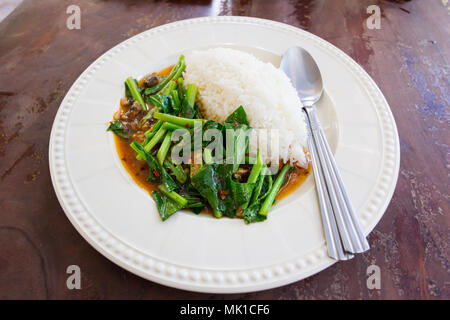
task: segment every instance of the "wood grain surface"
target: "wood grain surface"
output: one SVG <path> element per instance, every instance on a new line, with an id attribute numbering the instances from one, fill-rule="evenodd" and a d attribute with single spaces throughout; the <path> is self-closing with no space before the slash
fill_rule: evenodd
<path id="1" fill-rule="evenodd" d="M 450 143 L 449 104 L 450 3 L 445 0 L 382 1 L 378 0 L 318 0 L 314 1 L 218 0 L 153 0 L 90 0 L 25 0 L 0 25 L 0 299 L 28 298 L 35 299 L 155 299 L 205 298 L 278 299 L 450 299 L 449 147 Z M 118 267 L 93 249 L 73 228 L 59 205 L 51 184 L 48 166 L 48 144 L 52 122 L 63 97 L 74 81 L 87 66 L 108 49 L 131 36 L 153 27 L 177 20 L 210 15 L 244 15 L 270 19 L 299 27 L 323 38 L 346 52 L 371 75 L 387 98 L 397 122 L 401 146 L 401 166 L 395 194 L 383 218 L 369 237 L 372 249 L 350 261 L 338 263 L 323 272 L 302 281 L 276 289 L 246 294 L 222 295 L 192 293 L 162 286 L 140 278 Z M 68 290 L 66 286 L 66 267 L 73 264 L 80 265 L 82 273 L 82 290 Z M 373 4 L 380 6 L 382 14 L 381 29 L 370 30 L 366 27 L 367 7 Z M 68 30 L 66 9 L 72 3 L 81 7 L 81 30 Z M 381 272 L 381 289 L 367 289 L 367 267 L 372 264 L 379 265 Z"/>

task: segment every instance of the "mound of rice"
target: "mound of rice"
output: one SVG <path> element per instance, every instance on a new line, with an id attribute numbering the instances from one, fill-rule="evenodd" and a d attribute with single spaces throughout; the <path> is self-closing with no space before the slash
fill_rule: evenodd
<path id="1" fill-rule="evenodd" d="M 305 153 L 307 141 L 307 130 L 301 102 L 288 77 L 280 70 L 276 68 L 271 64 L 262 62 L 250 54 L 241 51 L 225 48 L 215 48 L 202 51 L 196 51 L 186 57 L 187 65 L 184 77 L 186 84 L 192 83 L 198 86 L 198 103 L 202 113 L 205 118 L 221 122 L 225 121 L 229 114 L 241 105 L 246 109 L 251 127 L 258 129 L 278 129 L 279 139 L 278 145 L 280 159 L 285 162 L 289 161 L 299 166 L 307 167 L 307 161 Z M 251 138 L 251 150 L 256 150 L 255 146 L 256 140 Z M 259 140 L 260 144 L 266 142 Z"/>

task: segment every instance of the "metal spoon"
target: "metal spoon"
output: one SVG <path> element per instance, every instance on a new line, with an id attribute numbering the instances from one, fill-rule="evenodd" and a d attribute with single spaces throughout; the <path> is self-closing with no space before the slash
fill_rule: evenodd
<path id="1" fill-rule="evenodd" d="M 319 200 L 326 239 L 330 257 L 339 260 L 346 260 L 353 257 L 352 253 L 360 253 L 369 249 L 368 243 L 362 231 L 357 218 L 354 212 L 332 153 L 317 119 L 314 106 L 321 98 L 323 91 L 323 86 L 320 71 L 312 56 L 305 50 L 299 47 L 291 47 L 283 55 L 280 67 L 290 79 L 303 105 L 303 109 L 306 114 L 310 131 L 308 142 L 312 159 L 313 168 Z"/>

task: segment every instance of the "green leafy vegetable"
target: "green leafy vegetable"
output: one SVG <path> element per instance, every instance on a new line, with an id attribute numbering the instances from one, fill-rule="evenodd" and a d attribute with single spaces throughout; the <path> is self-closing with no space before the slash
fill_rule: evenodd
<path id="1" fill-rule="evenodd" d="M 164 221 L 166 220 L 176 212 L 183 208 L 183 206 L 177 202 L 169 198 L 157 191 L 153 191 L 152 196 L 157 206 L 158 211 L 163 222 Z"/>
<path id="2" fill-rule="evenodd" d="M 232 195 L 234 202 L 234 206 L 237 210 L 237 214 L 240 215 L 242 214 L 242 210 L 246 208 L 247 204 L 250 202 L 253 190 L 255 186 L 255 183 L 241 183 L 237 182 L 230 178 L 230 184 Z"/>
<path id="3" fill-rule="evenodd" d="M 177 88 L 178 94 L 180 98 L 180 99 L 185 96 L 186 92 L 186 89 L 184 85 L 184 79 L 181 77 L 177 79 Z"/>
<path id="4" fill-rule="evenodd" d="M 170 147 L 172 132 L 170 131 L 166 133 L 166 134 L 157 153 L 157 158 L 159 162 L 161 165 L 163 164 Z"/>
<path id="5" fill-rule="evenodd" d="M 167 122 L 164 123 L 165 128 L 172 131 L 177 130 L 187 130 L 186 128 L 173 123 Z"/>
<path id="6" fill-rule="evenodd" d="M 251 130 L 246 113 L 242 106 L 240 106 L 228 117 L 224 124 L 224 128 L 226 129 L 226 147 L 228 151 L 227 154 L 227 163 L 233 163 L 233 171 L 237 170 L 241 164 L 245 163 L 245 155 L 248 151 L 249 141 Z M 231 146 L 233 152 L 228 150 Z"/>
<path id="7" fill-rule="evenodd" d="M 172 91 L 176 89 L 177 83 L 175 81 L 171 80 L 172 81 L 169 81 L 167 85 L 166 85 L 162 91 L 162 94 L 165 95 L 169 95 Z"/>
<path id="8" fill-rule="evenodd" d="M 275 181 L 266 198 L 263 203 L 261 208 L 259 212 L 259 214 L 263 216 L 267 216 L 269 210 L 273 203 L 278 192 L 282 185 L 283 185 L 286 174 L 290 169 L 291 168 L 289 164 L 285 164 L 280 172 L 277 177 Z"/>
<path id="9" fill-rule="evenodd" d="M 175 114 L 178 114 L 181 110 L 181 103 L 178 91 L 176 90 L 172 90 L 169 97 L 170 99 L 172 108 Z"/>
<path id="10" fill-rule="evenodd" d="M 203 125 L 203 130 L 205 131 L 211 129 L 216 129 L 220 131 L 223 131 L 224 127 L 222 124 L 213 120 L 207 120 Z"/>
<path id="11" fill-rule="evenodd" d="M 259 203 L 255 203 L 243 211 L 243 217 L 246 224 L 264 221 L 267 217 L 259 214 L 260 205 Z"/>
<path id="12" fill-rule="evenodd" d="M 249 126 L 249 123 L 247 115 L 243 107 L 244 106 L 240 106 L 230 115 L 228 117 L 225 122 L 226 123 L 235 124 L 239 124 Z"/>
<path id="13" fill-rule="evenodd" d="M 217 174 L 214 165 L 208 165 L 199 170 L 191 179 L 192 184 L 204 198 L 206 198 L 212 209 L 215 217 L 220 218 L 223 214 L 221 208 L 221 202 L 219 198 L 219 193 L 220 187 Z"/>
<path id="14" fill-rule="evenodd" d="M 122 123 L 118 120 L 114 120 L 116 121 L 112 121 L 107 129 L 107 131 L 112 131 L 118 136 L 122 138 L 129 138 L 130 134 L 128 130 L 124 129 L 124 127 Z"/>
<path id="15" fill-rule="evenodd" d="M 157 144 L 162 140 L 165 135 L 167 131 L 167 130 L 163 124 L 159 129 L 153 136 L 151 139 L 144 147 L 147 152 L 150 152 L 153 148 Z M 138 153 L 137 157 L 135 157 L 139 160 L 143 160 L 144 158 Z"/>
<path id="16" fill-rule="evenodd" d="M 183 117 L 192 119 L 196 117 L 197 113 L 194 107 L 195 103 L 195 98 L 198 90 L 197 86 L 193 85 L 194 84 L 189 84 L 187 88 L 186 94 L 184 99 L 182 103 L 182 108 L 181 113 Z"/>
<path id="17" fill-rule="evenodd" d="M 250 206 L 258 202 L 258 198 L 261 193 L 261 192 L 265 178 L 265 176 L 264 175 L 260 175 L 258 178 L 257 182 L 256 182 L 250 202 Z M 245 207 L 244 208 L 245 210 Z"/>
<path id="18" fill-rule="evenodd" d="M 180 77 L 186 66 L 185 61 L 185 59 L 183 55 L 181 55 L 177 63 L 174 67 L 169 75 L 162 81 L 155 86 L 147 89 L 145 90 L 145 94 L 147 95 L 151 95 L 161 91 L 172 79 L 176 79 Z"/>
<path id="19" fill-rule="evenodd" d="M 170 101 L 168 95 L 158 94 L 157 95 L 153 95 L 148 97 L 147 98 L 148 103 L 156 107 L 161 111 L 165 113 L 170 113 L 171 109 Z"/>
<path id="20" fill-rule="evenodd" d="M 251 128 L 245 125 L 238 124 L 237 126 L 229 123 L 225 123 L 226 135 L 226 147 L 227 151 L 226 153 L 227 159 L 227 163 L 233 163 L 233 171 L 237 171 L 241 164 L 245 163 L 245 155 L 248 151 L 249 141 L 250 132 Z M 228 150 L 231 146 L 232 152 Z"/>
<path id="21" fill-rule="evenodd" d="M 250 174 L 248 178 L 247 183 L 253 184 L 258 188 L 254 191 L 253 195 L 257 200 L 257 196 L 258 197 L 262 187 L 263 183 L 264 176 L 260 175 L 261 171 L 263 167 L 264 166 L 261 157 L 259 149 L 257 152 L 257 160 L 255 164 L 253 166 L 251 170 Z M 242 208 L 245 209 L 249 206 L 248 205 L 253 198 L 252 196 L 252 199 L 249 198 L 246 202 L 246 203 L 242 204 Z M 255 195 L 257 192 L 256 197 Z"/>
<path id="22" fill-rule="evenodd" d="M 186 205 L 188 202 L 189 201 L 182 196 L 174 191 L 169 190 L 164 184 L 162 184 L 158 186 L 158 189 L 165 195 L 177 203 L 182 207 L 186 206 Z"/>
<path id="23" fill-rule="evenodd" d="M 263 185 L 261 192 L 261 194 L 258 198 L 258 200 L 261 200 L 265 199 L 268 195 L 270 190 L 271 190 L 273 183 L 273 179 L 271 175 L 266 175 L 264 180 Z"/>
<path id="24" fill-rule="evenodd" d="M 153 108 L 147 112 L 143 118 L 142 116 L 142 118 L 139 122 L 139 126 L 143 126 L 147 120 L 151 119 L 153 114 L 158 108 Z"/>
<path id="25" fill-rule="evenodd" d="M 166 158 L 164 162 L 164 167 L 171 171 L 171 172 L 179 183 L 183 184 L 186 182 L 187 178 L 187 176 L 183 169 L 182 165 L 180 164 L 176 165 L 169 159 L 171 158 Z"/>
<path id="26" fill-rule="evenodd" d="M 196 209 L 201 209 L 205 207 L 205 204 L 202 197 L 200 195 L 196 196 L 190 195 L 186 195 L 184 196 L 188 201 L 188 202 L 186 206 L 187 208 Z"/>
<path id="27" fill-rule="evenodd" d="M 251 183 L 255 183 L 259 176 L 262 168 L 263 167 L 263 163 L 261 157 L 259 149 L 257 152 L 257 160 L 255 164 L 253 165 L 252 169 L 248 178 L 248 182 Z"/>
<path id="28" fill-rule="evenodd" d="M 202 127 L 203 121 L 199 119 L 196 119 L 184 118 L 171 115 L 157 112 L 158 113 L 155 113 L 153 117 L 156 119 L 175 124 L 185 128 L 194 128 L 196 123 L 197 124 Z"/>
<path id="29" fill-rule="evenodd" d="M 206 164 L 212 164 L 213 162 L 213 160 L 212 149 L 207 148 L 205 149 L 204 150 L 204 160 Z"/>
<path id="30" fill-rule="evenodd" d="M 163 122 L 161 121 L 159 121 L 155 123 L 149 130 L 144 133 L 145 139 L 144 143 L 143 144 L 144 146 L 148 144 L 149 142 L 154 136 L 161 127 L 163 124 Z"/>
<path id="31" fill-rule="evenodd" d="M 143 146 L 136 141 L 133 141 L 130 146 L 134 149 L 141 158 L 146 161 L 149 167 L 149 180 L 154 182 L 160 180 L 170 192 L 178 189 L 179 187 L 173 179 L 168 173 L 151 154 L 148 153 Z"/>
<path id="32" fill-rule="evenodd" d="M 125 96 L 129 99 L 135 100 L 134 99 L 134 98 L 130 90 L 126 81 L 125 82 Z M 136 89 L 137 87 L 141 95 L 142 91 L 139 86 L 137 81 L 135 80 L 137 79 L 133 79 L 135 83 Z"/>
<path id="33" fill-rule="evenodd" d="M 147 106 L 142 97 L 139 86 L 137 82 L 134 78 L 130 77 L 126 79 L 126 88 L 127 86 L 129 92 L 135 101 L 139 102 L 141 104 L 142 108 L 142 110 L 146 111 L 148 110 Z"/>

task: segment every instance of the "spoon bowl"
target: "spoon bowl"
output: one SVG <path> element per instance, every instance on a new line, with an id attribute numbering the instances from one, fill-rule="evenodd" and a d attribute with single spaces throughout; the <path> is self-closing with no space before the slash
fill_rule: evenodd
<path id="1" fill-rule="evenodd" d="M 307 51 L 300 47 L 291 47 L 283 54 L 280 66 L 280 68 L 290 79 L 297 92 L 298 95 L 303 105 L 308 107 L 314 105 L 321 98 L 323 91 L 322 77 L 319 69 L 314 59 Z"/>

